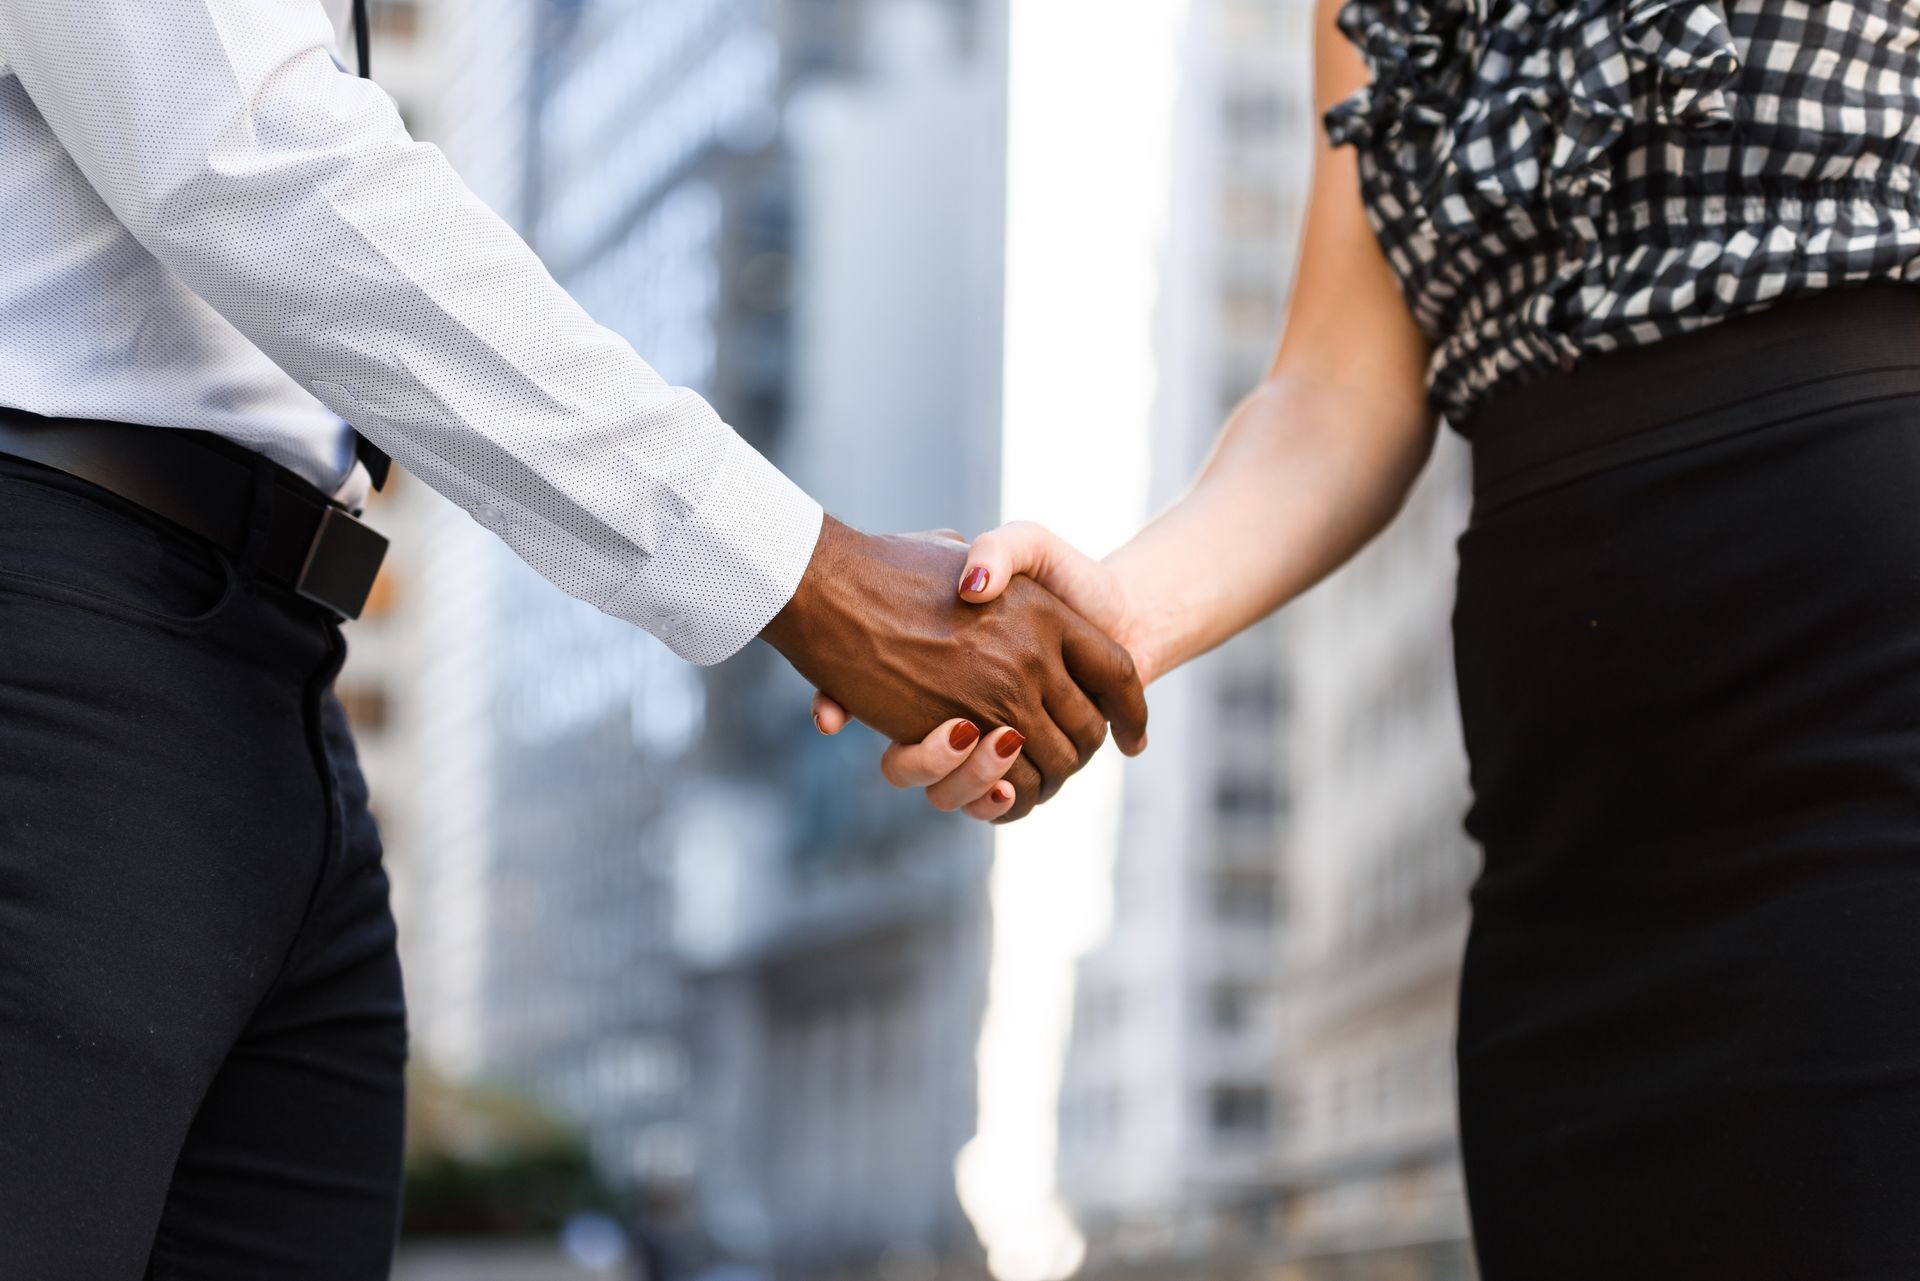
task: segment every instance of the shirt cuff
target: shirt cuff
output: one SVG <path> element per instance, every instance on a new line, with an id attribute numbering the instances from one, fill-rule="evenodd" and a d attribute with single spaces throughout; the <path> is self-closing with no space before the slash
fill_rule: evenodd
<path id="1" fill-rule="evenodd" d="M 736 434 L 729 432 L 726 448 L 698 508 L 691 512 L 647 564 L 600 608 L 645 628 L 690 662 L 709 667 L 730 657 L 756 637 L 790 600 L 810 562 L 820 534 L 824 510 L 815 501 Z"/>

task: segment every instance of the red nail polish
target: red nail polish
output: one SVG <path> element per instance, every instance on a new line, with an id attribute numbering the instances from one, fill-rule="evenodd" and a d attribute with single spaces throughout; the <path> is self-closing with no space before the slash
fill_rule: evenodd
<path id="1" fill-rule="evenodd" d="M 1010 758 L 1020 751 L 1026 741 L 1025 737 L 1016 730 L 1009 729 L 996 743 L 996 751 L 998 756 L 1004 759 Z"/>
<path id="2" fill-rule="evenodd" d="M 994 787 L 994 802 L 1004 804 L 1010 802 L 1014 796 L 1012 789 L 1001 784 Z"/>
<path id="3" fill-rule="evenodd" d="M 983 592 L 987 587 L 990 580 L 989 570 L 983 566 L 976 566 L 968 573 L 963 581 L 962 590 L 968 593 L 977 594 Z"/>
<path id="4" fill-rule="evenodd" d="M 971 748 L 980 737 L 980 731 L 971 721 L 960 721 L 950 732 L 949 743 L 952 750 L 963 751 Z"/>

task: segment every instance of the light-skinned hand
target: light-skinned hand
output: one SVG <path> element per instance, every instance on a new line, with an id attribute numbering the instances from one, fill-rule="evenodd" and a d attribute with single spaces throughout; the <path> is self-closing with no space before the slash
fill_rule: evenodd
<path id="1" fill-rule="evenodd" d="M 1014 522 L 981 536 L 969 548 L 957 588 L 960 599 L 978 606 L 998 599 L 1019 576 L 1034 580 L 1129 651 L 1143 686 L 1152 678 L 1140 645 L 1128 643 L 1139 629 L 1123 583 L 1109 567 L 1079 551 L 1044 527 L 1030 522 Z M 882 773 L 895 788 L 924 787 L 931 804 L 944 811 L 958 810 L 983 821 L 999 821 L 1014 807 L 1015 792 L 1002 778 L 1019 754 L 1024 741 L 1013 727 L 1001 726 L 981 737 L 979 727 L 964 719 L 943 723 L 918 743 L 893 743 L 882 756 Z M 824 693 L 814 694 L 812 719 L 823 734 L 837 734 L 847 723 L 846 711 Z M 952 531 L 942 530 L 918 537 L 958 541 Z M 1144 734 L 1130 754 L 1145 749 Z"/>
<path id="2" fill-rule="evenodd" d="M 1014 725 L 1021 740 L 1005 758 L 970 766 L 950 784 L 944 769 L 928 794 L 945 808 L 964 808 L 996 787 L 1011 787 L 1013 796 L 995 817 L 1018 818 L 1048 798 L 1100 748 L 1111 725 L 1124 750 L 1136 750 L 1145 739 L 1146 705 L 1127 651 L 1032 580 L 1020 581 L 992 605 L 974 606 L 955 599 L 953 584 L 966 568 L 965 548 L 933 536 L 875 538 L 828 519 L 801 587 L 762 635 L 835 704 L 895 741 L 938 740 L 942 732 L 952 753 L 957 721 L 994 730 L 985 736 L 995 757 L 1012 741 L 1002 727 Z M 933 761 L 909 758 L 907 768 L 926 772 Z"/>

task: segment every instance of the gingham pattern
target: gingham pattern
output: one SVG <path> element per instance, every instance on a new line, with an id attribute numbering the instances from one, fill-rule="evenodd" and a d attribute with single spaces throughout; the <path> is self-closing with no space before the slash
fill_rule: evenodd
<path id="1" fill-rule="evenodd" d="M 1330 140 L 1357 146 L 1368 213 L 1420 326 L 1435 343 L 1430 382 L 1434 404 L 1457 425 L 1490 393 L 1597 352 L 1651 342 L 1804 292 L 1875 279 L 1920 278 L 1920 231 L 1913 180 L 1920 155 L 1920 5 L 1910 0 L 1532 0 L 1349 0 L 1339 24 L 1366 56 L 1375 80 L 1326 115 Z"/>

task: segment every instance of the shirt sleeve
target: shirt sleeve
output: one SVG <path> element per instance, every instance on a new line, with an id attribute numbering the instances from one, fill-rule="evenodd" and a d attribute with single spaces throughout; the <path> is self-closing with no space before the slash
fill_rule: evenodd
<path id="1" fill-rule="evenodd" d="M 554 281 L 530 249 L 468 190 L 435 147 L 411 139 L 387 95 L 333 63 L 333 30 L 318 0 L 6 0 L 0 7 L 0 54 L 99 195 L 148 251 L 327 406 L 505 540 L 516 553 L 567 592 L 650 630 L 691 661 L 714 664 L 746 645 L 789 600 L 809 562 L 821 525 L 821 508 L 736 435 L 696 393 L 670 386 L 617 335 L 593 322 Z"/>

